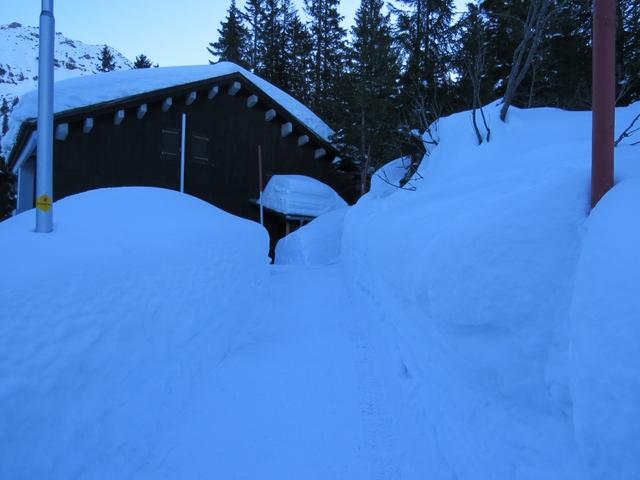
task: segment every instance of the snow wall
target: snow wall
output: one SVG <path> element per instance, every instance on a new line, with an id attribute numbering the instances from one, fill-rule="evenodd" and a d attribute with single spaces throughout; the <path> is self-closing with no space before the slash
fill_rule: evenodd
<path id="1" fill-rule="evenodd" d="M 507 124 L 499 121 L 497 103 L 486 107 L 492 139 L 479 147 L 475 141 L 469 111 L 442 119 L 431 131 L 439 143 L 424 160 L 416 178 L 417 191 L 398 190 L 387 196 L 367 195 L 345 214 L 341 265 L 356 295 L 369 303 L 371 320 L 382 324 L 395 345 L 408 412 L 399 417 L 397 438 L 403 438 L 404 478 L 463 479 L 539 479 L 632 478 L 640 472 L 640 406 L 638 328 L 640 309 L 637 227 L 638 183 L 624 185 L 625 178 L 640 177 L 638 146 L 622 145 L 616 149 L 618 184 L 588 222 L 591 120 L 589 112 L 565 112 L 554 109 L 510 110 Z M 640 110 L 640 103 L 618 111 L 618 130 L 624 129 Z M 608 265 L 600 249 L 619 250 Z M 589 222 L 591 230 L 583 248 L 584 232 Z"/>

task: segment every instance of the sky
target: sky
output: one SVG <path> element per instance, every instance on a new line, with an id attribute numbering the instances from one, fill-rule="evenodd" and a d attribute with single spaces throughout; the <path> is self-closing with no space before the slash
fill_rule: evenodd
<path id="1" fill-rule="evenodd" d="M 206 49 L 208 43 L 217 40 L 217 29 L 226 15 L 230 0 L 103 0 L 58 0 L 53 3 L 56 22 L 56 30 L 71 39 L 91 44 L 108 44 L 132 60 L 139 54 L 143 53 L 162 66 L 206 64 L 210 57 Z M 24 25 L 38 26 L 41 0 L 0 0 L 0 24 L 18 22 Z M 341 0 L 341 12 L 345 17 L 345 25 L 350 25 L 360 0 Z M 294 0 L 301 12 L 304 0 Z M 238 7 L 243 7 L 245 1 L 237 0 Z"/>

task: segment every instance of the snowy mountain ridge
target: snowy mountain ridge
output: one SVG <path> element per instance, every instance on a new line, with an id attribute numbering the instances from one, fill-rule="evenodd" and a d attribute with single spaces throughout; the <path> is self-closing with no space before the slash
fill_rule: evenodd
<path id="1" fill-rule="evenodd" d="M 24 26 L 19 23 L 15 22 L 10 24 L 0 25 L 0 88 L 0 106 L 5 98 L 9 108 L 8 116 L 21 95 L 33 89 L 37 88 L 39 35 L 37 27 Z M 67 37 L 57 31 L 55 38 L 55 79 L 60 80 L 97 73 L 100 62 L 99 58 L 103 45 L 90 45 Z M 109 46 L 117 69 L 125 69 L 132 68 L 132 63 L 120 53 Z M 0 131 L 0 140 L 5 132 Z"/>

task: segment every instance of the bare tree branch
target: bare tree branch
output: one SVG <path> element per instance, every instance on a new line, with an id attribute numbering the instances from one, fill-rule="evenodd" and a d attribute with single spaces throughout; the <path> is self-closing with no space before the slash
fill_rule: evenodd
<path id="1" fill-rule="evenodd" d="M 626 138 L 632 136 L 635 132 L 640 131 L 640 127 L 633 129 L 635 124 L 640 118 L 640 114 L 638 114 L 633 120 L 629 126 L 624 130 L 615 142 L 614 145 L 616 147 Z M 636 142 L 630 145 L 636 145 L 640 142 Z"/>

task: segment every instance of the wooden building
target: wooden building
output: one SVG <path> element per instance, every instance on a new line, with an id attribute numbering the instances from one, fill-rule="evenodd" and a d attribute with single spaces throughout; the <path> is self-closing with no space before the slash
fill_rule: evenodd
<path id="1" fill-rule="evenodd" d="M 55 84 L 54 200 L 90 189 L 121 186 L 154 186 L 184 191 L 234 214 L 258 221 L 259 210 L 251 200 L 259 197 L 258 148 L 262 151 L 263 186 L 273 174 L 300 174 L 313 177 L 331 186 L 349 202 L 354 200 L 349 179 L 337 171 L 338 155 L 329 140 L 330 128 L 301 103 L 243 68 L 227 62 L 209 66 L 157 68 L 114 72 L 62 81 Z M 10 144 L 9 165 L 18 176 L 18 212 L 33 208 L 35 179 L 37 92 L 31 92 L 22 98 L 12 117 L 12 129 L 8 134 Z M 284 224 L 275 216 L 269 215 L 266 224 L 273 242 L 285 235 Z"/>

